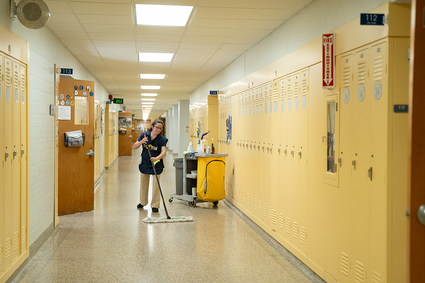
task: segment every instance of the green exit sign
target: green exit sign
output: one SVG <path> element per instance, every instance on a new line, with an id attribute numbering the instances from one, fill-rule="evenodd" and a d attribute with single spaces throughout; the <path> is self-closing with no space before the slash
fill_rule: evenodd
<path id="1" fill-rule="evenodd" d="M 114 104 L 123 104 L 123 99 L 121 98 L 114 98 L 113 101 Z"/>

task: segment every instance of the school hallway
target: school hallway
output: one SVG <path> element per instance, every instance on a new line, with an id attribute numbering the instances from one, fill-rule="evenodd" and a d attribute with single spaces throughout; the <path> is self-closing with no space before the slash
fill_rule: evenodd
<path id="1" fill-rule="evenodd" d="M 16 278 L 10 278 L 9 282 L 19 283 L 34 282 L 46 283 L 53 282 L 238 282 L 292 282 L 303 283 L 324 281 L 228 202 L 221 200 L 216 208 L 210 203 L 203 202 L 191 207 L 187 202 L 176 199 L 169 203 L 170 195 L 175 193 L 175 168 L 172 161 L 178 156 L 169 151 L 165 159 L 165 168 L 161 178 L 161 186 L 170 216 L 193 216 L 194 222 L 161 223 L 147 224 L 141 221 L 152 214 L 151 208 L 137 209 L 136 206 L 139 202 L 139 179 L 138 166 L 140 150 L 133 150 L 133 157 L 119 157 L 114 165 L 101 178 L 95 193 L 95 207 L 93 211 L 62 216 L 56 229 L 39 251 L 24 267 Z M 155 217 L 165 217 L 162 201 L 160 211 L 151 215 Z"/>

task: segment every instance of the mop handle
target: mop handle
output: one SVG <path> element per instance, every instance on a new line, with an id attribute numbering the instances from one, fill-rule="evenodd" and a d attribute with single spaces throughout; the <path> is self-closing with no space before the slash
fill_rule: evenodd
<path id="1" fill-rule="evenodd" d="M 160 193 L 162 199 L 166 214 L 168 220 L 172 218 L 168 215 L 168 212 L 165 203 L 164 198 L 162 192 L 162 191 L 158 177 L 156 172 L 155 165 L 155 164 L 160 161 L 158 159 L 155 163 L 151 161 L 151 164 L 152 162 L 154 172 L 157 182 Z M 150 150 L 146 143 L 145 146 L 146 150 L 147 149 L 150 159 L 150 161 L 152 157 L 150 151 Z M 143 136 L 146 137 L 146 135 Z"/>

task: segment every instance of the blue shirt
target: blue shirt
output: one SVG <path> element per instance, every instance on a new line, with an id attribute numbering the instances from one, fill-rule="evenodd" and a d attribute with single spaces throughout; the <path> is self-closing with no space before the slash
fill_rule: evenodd
<path id="1" fill-rule="evenodd" d="M 167 145 L 168 139 L 160 134 L 159 133 L 155 139 L 151 140 L 151 130 L 146 132 L 142 132 L 138 139 L 140 141 L 146 136 L 148 140 L 147 144 L 150 149 L 150 153 L 153 158 L 161 154 L 161 148 Z M 152 165 L 152 163 L 150 159 L 148 150 L 144 146 L 141 156 L 141 162 L 139 165 L 139 171 L 144 174 L 154 175 L 154 171 Z M 156 172 L 157 174 L 161 174 L 163 170 L 164 166 L 162 158 L 155 166 Z"/>

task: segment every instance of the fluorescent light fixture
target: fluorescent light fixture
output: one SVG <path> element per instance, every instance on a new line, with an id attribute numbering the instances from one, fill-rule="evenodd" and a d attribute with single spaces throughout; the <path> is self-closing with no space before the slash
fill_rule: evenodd
<path id="1" fill-rule="evenodd" d="M 143 113 L 143 120 L 147 121 L 146 120 L 148 119 L 149 115 L 149 113 Z"/>
<path id="2" fill-rule="evenodd" d="M 159 89 L 162 87 L 160 86 L 155 86 L 143 85 L 142 84 L 141 89 Z"/>
<path id="3" fill-rule="evenodd" d="M 165 78 L 165 74 L 140 74 L 140 78 L 143 79 L 163 79 Z"/>
<path id="4" fill-rule="evenodd" d="M 186 26 L 188 20 L 190 15 L 193 8 L 192 6 L 160 5 L 136 4 L 136 15 L 137 25 L 142 25 L 165 26 Z"/>
<path id="5" fill-rule="evenodd" d="M 142 62 L 171 62 L 172 59 L 174 55 L 174 53 L 153 53 L 143 52 L 139 52 L 139 61 Z"/>
<path id="6" fill-rule="evenodd" d="M 140 100 L 145 101 L 154 101 L 157 99 L 153 98 L 143 98 Z"/>
<path id="7" fill-rule="evenodd" d="M 141 96 L 149 97 L 153 97 L 157 96 L 157 93 L 141 93 Z"/>
<path id="8" fill-rule="evenodd" d="M 153 102 L 143 102 L 142 105 L 152 105 L 155 103 Z"/>

